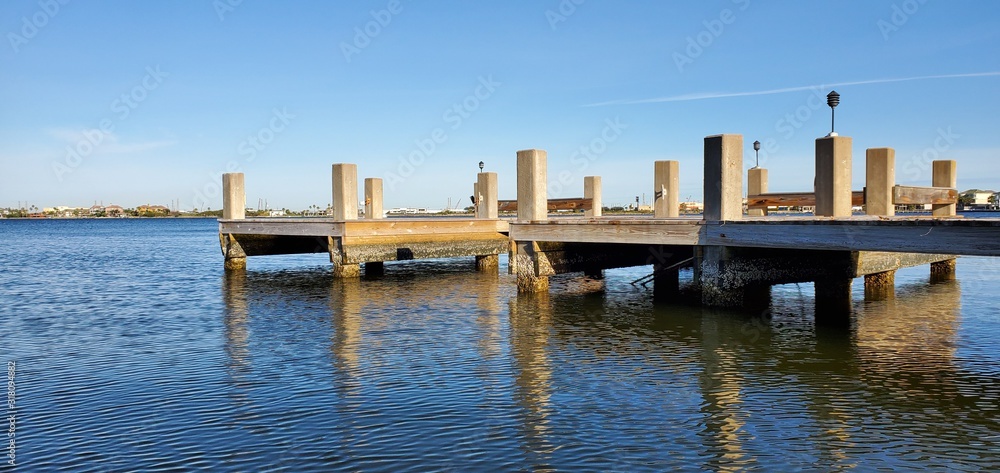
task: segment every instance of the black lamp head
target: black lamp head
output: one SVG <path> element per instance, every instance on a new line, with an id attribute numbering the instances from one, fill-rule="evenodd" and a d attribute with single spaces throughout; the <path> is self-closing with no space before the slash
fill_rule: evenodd
<path id="1" fill-rule="evenodd" d="M 482 161 L 479 162 L 479 167 L 481 171 L 484 169 L 484 162 Z"/>
<path id="2" fill-rule="evenodd" d="M 827 103 L 829 107 L 834 108 L 838 106 L 840 102 L 840 94 L 835 91 L 831 91 L 827 96 Z"/>
<path id="3" fill-rule="evenodd" d="M 759 151 L 760 149 L 760 142 L 758 141 L 754 141 L 753 144 L 753 148 L 755 151 Z"/>

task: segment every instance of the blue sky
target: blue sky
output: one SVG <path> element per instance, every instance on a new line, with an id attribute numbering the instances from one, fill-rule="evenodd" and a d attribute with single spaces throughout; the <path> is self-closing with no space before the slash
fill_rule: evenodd
<path id="1" fill-rule="evenodd" d="M 26 201 L 39 206 L 179 202 L 181 208 L 220 208 L 219 174 L 230 169 L 245 172 L 249 207 L 265 197 L 272 208 L 330 204 L 330 164 L 340 162 L 358 163 L 360 177 L 385 178 L 385 205 L 443 208 L 448 200 L 466 206 L 479 161 L 500 174 L 500 198 L 515 198 L 515 152 L 527 148 L 547 149 L 551 197 L 581 197 L 584 175 L 602 175 L 605 205 L 624 204 L 651 192 L 653 160 L 675 159 L 681 162 L 681 199 L 702 199 L 702 138 L 723 132 L 744 135 L 746 168 L 753 166 L 752 141 L 762 141 L 761 166 L 769 168 L 771 191 L 800 191 L 812 189 L 814 139 L 829 133 L 830 119 L 824 96 L 834 87 L 842 96 L 837 112 L 837 132 L 854 138 L 854 188 L 863 187 L 865 148 L 895 147 L 898 183 L 930 185 L 929 159 L 958 159 L 959 188 L 1000 188 L 1000 3 L 938 0 L 809 2 L 733 0 L 691 2 L 582 0 L 446 2 L 376 1 L 332 2 L 233 0 L 172 2 L 11 0 L 0 3 L 0 100 L 0 208 Z"/>

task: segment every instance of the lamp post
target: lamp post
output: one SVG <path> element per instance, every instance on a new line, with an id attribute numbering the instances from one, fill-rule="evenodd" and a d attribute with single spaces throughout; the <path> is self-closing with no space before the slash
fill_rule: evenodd
<path id="1" fill-rule="evenodd" d="M 840 99 L 840 95 L 835 91 L 831 91 L 827 96 L 827 103 L 831 110 L 831 133 L 827 136 L 839 136 L 835 131 L 834 123 L 835 115 L 835 107 L 839 106 Z"/>
<path id="2" fill-rule="evenodd" d="M 759 158 L 760 142 L 756 140 L 755 140 L 753 144 L 753 148 L 755 152 L 755 168 L 759 168 Z"/>
<path id="3" fill-rule="evenodd" d="M 483 171 L 484 167 L 484 163 L 485 162 L 481 161 L 479 163 L 479 168 L 481 172 Z"/>

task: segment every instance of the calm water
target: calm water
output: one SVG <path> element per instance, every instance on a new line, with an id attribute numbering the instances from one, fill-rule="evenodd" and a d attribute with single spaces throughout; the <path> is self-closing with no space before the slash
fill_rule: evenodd
<path id="1" fill-rule="evenodd" d="M 651 291 L 628 284 L 651 268 L 608 271 L 603 293 L 583 278 L 557 277 L 549 295 L 519 296 L 504 268 L 500 277 L 470 272 L 471 259 L 386 264 L 386 278 L 376 281 L 333 281 L 325 255 L 250 258 L 246 275 L 224 276 L 214 220 L 203 220 L 0 221 L 0 356 L 16 363 L 16 455 L 19 471 L 156 471 L 202 469 L 217 471 L 687 471 L 1000 470 L 1000 298 L 1000 258 L 960 258 L 957 281 L 930 284 L 927 266 L 899 271 L 895 300 L 865 303 L 859 279 L 854 282 L 855 319 L 851 329 L 815 328 L 811 284 L 778 286 L 770 318 L 652 303 Z"/>

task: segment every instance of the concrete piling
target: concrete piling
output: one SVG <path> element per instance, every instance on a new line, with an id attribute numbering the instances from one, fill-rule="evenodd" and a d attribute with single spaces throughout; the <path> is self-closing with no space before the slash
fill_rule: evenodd
<path id="1" fill-rule="evenodd" d="M 894 148 L 871 148 L 866 150 L 866 180 L 865 209 L 867 215 L 884 216 L 894 216 L 895 210 L 893 195 L 893 189 L 895 185 L 895 163 Z"/>
<path id="2" fill-rule="evenodd" d="M 872 301 L 885 300 L 894 298 L 895 292 L 894 287 L 896 270 L 864 275 L 864 286 L 865 300 Z"/>
<path id="3" fill-rule="evenodd" d="M 763 168 L 755 167 L 748 170 L 748 195 L 758 195 L 768 193 L 768 170 Z M 767 216 L 767 208 L 754 208 L 748 210 L 748 216 Z"/>
<path id="4" fill-rule="evenodd" d="M 584 176 L 584 198 L 592 199 L 592 208 L 585 211 L 584 215 L 590 217 L 598 217 L 602 216 L 602 185 L 600 176 Z"/>
<path id="5" fill-rule="evenodd" d="M 222 175 L 223 199 L 223 219 L 245 219 L 245 200 L 244 173 L 226 173 Z M 223 248 L 224 256 L 224 270 L 229 271 L 238 271 L 246 269 L 246 255 L 236 240 L 230 235 L 220 235 L 220 242 Z"/>
<path id="6" fill-rule="evenodd" d="M 246 200 L 243 173 L 226 173 L 222 175 L 223 183 L 223 219 L 245 219 L 245 214 Z"/>
<path id="7" fill-rule="evenodd" d="M 654 218 L 673 218 L 679 216 L 679 162 L 671 160 L 654 161 Z"/>
<path id="8" fill-rule="evenodd" d="M 546 180 L 547 176 L 546 151 L 534 149 L 517 151 L 517 221 L 543 221 L 548 219 Z"/>
<path id="9" fill-rule="evenodd" d="M 366 178 L 364 181 L 364 194 L 365 192 L 364 210 L 366 219 L 380 219 L 384 218 L 383 209 L 383 182 L 381 178 Z M 366 274 L 369 271 L 366 265 Z"/>
<path id="10" fill-rule="evenodd" d="M 548 216 L 546 187 L 547 171 L 547 154 L 544 150 L 530 149 L 517 151 L 517 220 L 522 221 L 546 221 Z M 534 242 L 518 242 L 514 258 L 510 263 L 517 276 L 518 291 L 523 293 L 532 292 L 543 292 L 548 290 L 548 276 L 542 276 L 538 275 L 535 256 L 538 248 Z"/>
<path id="11" fill-rule="evenodd" d="M 829 279 L 819 279 L 815 281 L 815 324 L 825 326 L 849 326 L 852 300 L 851 295 L 852 278 L 831 278 Z"/>
<path id="12" fill-rule="evenodd" d="M 932 162 L 932 186 L 938 187 L 957 188 L 957 162 L 953 160 L 937 160 Z M 932 215 L 936 217 L 942 217 L 955 216 L 957 208 L 956 204 L 936 204 L 932 206 Z"/>
<path id="13" fill-rule="evenodd" d="M 957 162 L 953 160 L 937 160 L 932 162 L 932 186 L 939 187 L 957 188 Z M 935 281 L 940 281 L 951 280 L 955 278 L 955 272 L 957 261 L 954 259 L 931 264 L 931 279 Z M 947 217 L 956 216 L 957 204 L 944 204 L 942 205 L 932 205 L 932 215 L 935 217 Z"/>
<path id="14" fill-rule="evenodd" d="M 332 182 L 333 192 L 332 199 L 334 219 L 339 221 L 352 220 L 356 220 L 358 212 L 357 169 L 356 164 L 340 163 L 332 165 Z"/>
<path id="15" fill-rule="evenodd" d="M 477 174 L 477 182 L 474 187 L 476 191 L 476 218 L 491 219 L 498 219 L 498 176 L 496 172 L 483 172 Z"/>
<path id="16" fill-rule="evenodd" d="M 852 192 L 851 188 L 852 168 L 852 138 L 843 136 L 831 136 L 817 139 L 815 143 L 815 191 L 816 205 L 815 212 L 816 216 L 837 217 L 849 217 L 852 213 Z"/>
<path id="17" fill-rule="evenodd" d="M 935 282 L 955 280 L 957 261 L 956 259 L 950 259 L 948 260 L 931 263 L 930 268 L 931 280 Z"/>
<path id="18" fill-rule="evenodd" d="M 740 220 L 742 216 L 742 180 L 743 158 L 743 136 L 736 134 L 725 134 L 709 136 L 704 139 L 704 219 L 708 221 L 733 220 Z"/>

